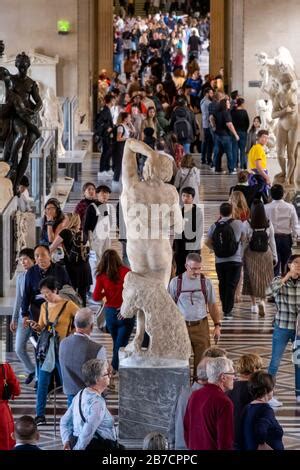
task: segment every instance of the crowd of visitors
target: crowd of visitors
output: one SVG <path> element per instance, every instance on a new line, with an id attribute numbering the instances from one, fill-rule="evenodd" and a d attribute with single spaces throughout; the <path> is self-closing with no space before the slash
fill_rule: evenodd
<path id="1" fill-rule="evenodd" d="M 121 15 L 114 17 L 114 74 L 111 78 L 102 70 L 98 84 L 98 110 L 95 122 L 95 141 L 101 153 L 99 171 L 100 185 L 88 180 L 82 187 L 83 198 L 77 205 L 73 214 L 64 214 L 57 199 L 51 198 L 46 202 L 40 241 L 34 250 L 23 248 L 18 258 L 24 271 L 18 274 L 14 312 L 10 327 L 16 334 L 16 352 L 27 373 L 26 385 L 34 381 L 37 392 L 36 417 L 24 416 L 14 424 L 8 401 L 20 395 L 20 385 L 10 365 L 6 363 L 0 366 L 0 406 L 2 410 L 0 425 L 0 449 L 38 450 L 38 426 L 46 423 L 45 411 L 47 394 L 54 376 L 54 386 L 61 384 L 69 406 L 60 423 L 61 436 L 64 449 L 120 449 L 113 417 L 106 404 L 107 390 L 113 389 L 119 366 L 119 348 L 127 345 L 136 319 L 125 319 L 120 315 L 124 277 L 130 271 L 122 213 L 109 202 L 110 193 L 121 189 L 123 151 L 126 140 L 131 137 L 142 140 L 162 155 L 167 154 L 172 158 L 174 170 L 171 182 L 178 190 L 184 223 L 182 232 L 173 239 L 174 267 L 168 290 L 185 320 L 193 351 L 193 385 L 180 391 L 171 416 L 168 440 L 169 448 L 199 450 L 232 450 L 283 449 L 283 431 L 276 419 L 272 407 L 282 405 L 273 396 L 276 375 L 287 343 L 300 339 L 298 319 L 300 300 L 300 255 L 292 255 L 292 245 L 297 235 L 298 218 L 294 206 L 284 200 L 284 188 L 278 184 L 271 185 L 267 154 L 268 131 L 261 128 L 260 118 L 256 117 L 251 127 L 244 100 L 235 89 L 229 96 L 224 91 L 224 70 L 218 76 L 201 75 L 199 60 L 209 40 L 209 17 L 178 15 L 171 10 L 161 13 L 157 1 L 145 2 L 146 19 L 134 18 L 134 1 L 120 2 Z M 226 351 L 211 345 L 208 314 L 214 323 L 213 337 L 216 344 L 222 336 L 222 323 L 232 318 L 234 305 L 240 302 L 242 294 L 251 297 L 251 313 L 263 318 L 268 288 L 272 293 L 276 307 L 271 359 L 267 373 L 263 371 L 262 359 L 256 354 L 244 354 L 235 366 Z M 224 174 L 224 156 L 228 175 L 237 174 L 237 184 L 231 187 L 228 201 L 221 204 L 218 217 L 205 235 L 205 243 L 215 256 L 215 267 L 219 284 L 220 309 L 212 280 L 202 273 L 202 250 L 205 220 L 200 195 L 200 162 L 213 174 Z M 106 349 L 91 338 L 95 314 L 85 305 L 102 302 L 106 326 L 113 343 L 112 362 L 108 362 Z M 166 447 L 164 436 L 151 433 L 145 440 L 145 448 Z M 122 260 L 111 246 L 111 231 L 116 226 L 122 246 Z M 300 368 L 295 361 L 296 400 L 300 403 Z M 143 178 L 145 156 L 137 154 L 139 178 Z M 30 338 L 35 347 L 35 358 L 28 354 L 26 347 Z M 123 15 L 127 8 L 130 18 Z"/>

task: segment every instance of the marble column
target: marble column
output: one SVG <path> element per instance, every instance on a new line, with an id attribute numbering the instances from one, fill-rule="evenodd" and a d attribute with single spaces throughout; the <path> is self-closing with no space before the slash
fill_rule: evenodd
<path id="1" fill-rule="evenodd" d="M 95 34 L 92 22 L 93 0 L 78 0 L 78 50 L 77 54 L 78 58 L 78 88 L 79 110 L 80 116 L 85 114 L 85 118 L 83 122 L 80 126 L 80 131 L 86 131 L 92 129 L 92 82 L 91 82 L 93 54 L 92 55 L 93 39 L 91 32 Z"/>
<path id="2" fill-rule="evenodd" d="M 230 89 L 235 90 L 236 88 L 243 97 L 244 95 L 244 1 L 240 0 L 231 0 L 231 6 L 229 14 L 231 23 L 230 46 L 230 60 L 229 60 L 231 72 L 229 80 Z M 226 30 L 225 34 L 227 34 L 227 26 Z"/>
<path id="3" fill-rule="evenodd" d="M 98 71 L 100 72 L 102 68 L 107 70 L 108 74 L 111 74 L 113 67 L 113 0 L 98 0 Z"/>
<path id="4" fill-rule="evenodd" d="M 221 67 L 225 67 L 225 33 L 224 35 L 225 27 L 225 0 L 211 0 L 210 5 L 211 24 L 210 35 L 210 74 L 214 75 L 218 74 Z"/>

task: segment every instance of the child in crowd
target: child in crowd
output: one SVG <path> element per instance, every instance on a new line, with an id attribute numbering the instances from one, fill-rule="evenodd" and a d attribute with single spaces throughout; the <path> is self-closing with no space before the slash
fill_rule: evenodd
<path id="1" fill-rule="evenodd" d="M 194 203 L 195 197 L 195 190 L 191 187 L 183 187 L 181 197 L 182 207 L 182 214 L 184 222 L 184 231 L 180 234 L 175 234 L 175 239 L 173 245 L 174 254 L 177 267 L 176 275 L 182 274 L 185 270 L 186 257 L 190 253 L 196 252 L 200 254 L 201 252 L 202 240 L 204 229 L 203 213 L 201 207 Z"/>

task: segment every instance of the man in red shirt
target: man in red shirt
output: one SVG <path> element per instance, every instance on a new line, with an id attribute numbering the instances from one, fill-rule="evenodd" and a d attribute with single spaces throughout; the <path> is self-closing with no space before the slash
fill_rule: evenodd
<path id="1" fill-rule="evenodd" d="M 233 405 L 230 399 L 226 396 L 225 392 L 233 388 L 234 378 L 235 374 L 232 361 L 227 358 L 221 357 L 210 359 L 207 364 L 207 371 L 208 383 L 202 388 L 194 392 L 189 400 L 184 420 L 184 435 L 187 448 L 191 450 L 232 450 L 234 438 L 233 413 Z"/>

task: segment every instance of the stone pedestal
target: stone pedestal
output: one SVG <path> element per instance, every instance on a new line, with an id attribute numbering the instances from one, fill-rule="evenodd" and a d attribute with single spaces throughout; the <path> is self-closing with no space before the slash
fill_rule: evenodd
<path id="1" fill-rule="evenodd" d="M 126 441 L 135 440 L 143 440 L 148 433 L 154 431 L 158 431 L 167 435 L 171 412 L 176 399 L 182 387 L 189 385 L 189 366 L 187 361 L 143 359 L 139 360 L 135 359 L 125 358 L 122 352 L 120 352 L 119 381 L 119 438 Z"/>

